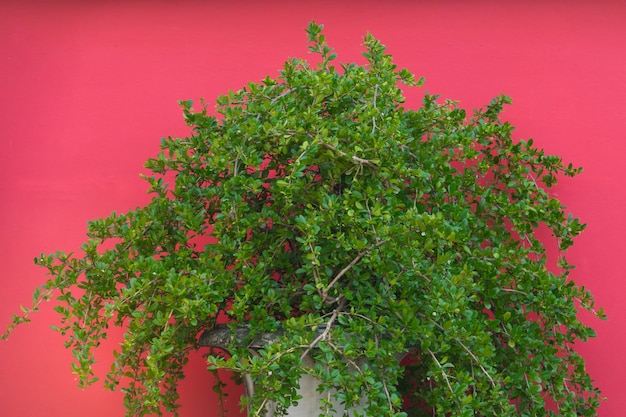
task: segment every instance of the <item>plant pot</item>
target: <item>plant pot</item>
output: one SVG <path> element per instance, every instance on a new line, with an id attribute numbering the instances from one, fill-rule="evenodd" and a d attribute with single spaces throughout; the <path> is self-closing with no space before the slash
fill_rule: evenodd
<path id="1" fill-rule="evenodd" d="M 367 402 L 367 398 L 362 398 L 360 404 L 355 407 L 351 407 L 350 411 L 346 410 L 343 404 L 333 400 L 333 395 L 337 391 L 317 391 L 321 381 L 313 375 L 307 374 L 303 374 L 299 381 L 299 387 L 296 392 L 303 398 L 297 401 L 297 405 L 291 405 L 287 410 L 285 416 L 292 417 L 316 417 L 321 414 L 325 403 L 328 401 L 332 406 L 333 411 L 332 416 L 340 417 L 345 416 L 352 416 L 354 411 L 358 411 L 363 412 Z M 246 395 L 250 396 L 254 394 L 254 385 L 250 376 L 244 376 L 244 386 Z M 275 417 L 276 404 L 272 402 L 268 402 L 267 411 L 262 417 Z M 303 360 L 303 367 L 313 367 L 313 360 L 307 355 Z M 249 410 L 248 415 L 251 415 Z"/>
<path id="2" fill-rule="evenodd" d="M 361 398 L 360 404 L 347 410 L 344 405 L 334 399 L 335 390 L 327 391 L 318 390 L 321 382 L 316 376 L 305 373 L 300 378 L 297 392 L 302 398 L 297 401 L 297 405 L 291 405 L 284 416 L 293 417 L 316 417 L 321 414 L 325 404 L 331 404 L 334 411 L 329 415 L 338 417 L 351 416 L 357 411 L 363 413 L 367 403 L 367 397 Z M 226 325 L 218 325 L 213 330 L 205 332 L 200 338 L 200 346 L 219 348 L 228 352 L 228 347 L 233 338 L 238 341 L 245 341 L 250 331 L 244 327 L 237 328 L 234 334 Z M 247 345 L 252 355 L 258 355 L 257 351 L 275 339 L 280 333 L 265 333 Z M 251 397 L 255 392 L 254 382 L 250 375 L 243 375 L 243 382 L 246 396 Z M 274 417 L 276 412 L 276 404 L 269 401 L 266 405 L 267 412 L 260 417 Z M 302 368 L 314 369 L 314 362 L 310 355 L 306 355 L 302 361 Z M 253 416 L 252 412 L 248 409 L 248 415 Z"/>

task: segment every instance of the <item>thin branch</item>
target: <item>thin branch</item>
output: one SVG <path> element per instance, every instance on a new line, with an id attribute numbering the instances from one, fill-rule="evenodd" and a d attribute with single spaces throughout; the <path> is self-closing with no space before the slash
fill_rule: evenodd
<path id="1" fill-rule="evenodd" d="M 261 413 L 266 404 L 268 400 L 266 397 L 262 402 L 258 409 L 257 410 L 254 414 L 256 416 L 261 416 Z"/>
<path id="2" fill-rule="evenodd" d="M 378 165 L 371 161 L 366 159 L 360 158 L 356 156 L 351 156 L 351 157 L 344 152 L 338 149 L 332 145 L 319 141 L 320 145 L 328 149 L 338 153 L 340 156 L 351 159 L 353 161 L 361 165 L 365 165 L 371 167 L 369 168 L 377 169 Z"/>
<path id="3" fill-rule="evenodd" d="M 393 410 L 393 403 L 387 386 L 386 381 L 383 377 L 382 379 L 382 382 L 384 391 L 386 395 L 390 410 Z"/>
<path id="4" fill-rule="evenodd" d="M 523 292 L 523 291 L 511 288 L 501 288 L 502 291 L 506 292 L 515 293 L 527 296 L 529 295 L 527 292 Z"/>
<path id="5" fill-rule="evenodd" d="M 343 298 L 333 312 L 332 315 L 326 324 L 324 331 L 313 340 L 300 356 L 300 360 L 303 360 L 308 354 L 319 342 L 328 337 L 331 328 L 339 314 L 340 311 L 344 308 L 347 300 Z"/>
<path id="6" fill-rule="evenodd" d="M 373 249 L 381 246 L 389 240 L 383 240 L 375 244 L 373 248 L 369 248 L 360 252 L 353 260 L 336 275 L 326 288 L 323 293 L 323 297 L 326 298 L 330 289 L 334 286 L 339 279 L 343 276 L 352 268 L 367 254 Z"/>
<path id="7" fill-rule="evenodd" d="M 404 144 L 402 144 L 401 146 L 400 144 L 400 149 L 404 150 L 405 151 L 414 159 L 418 161 L 419 161 L 419 158 L 414 154 L 410 151 L 408 146 Z"/>
<path id="8" fill-rule="evenodd" d="M 390 410 L 393 410 L 393 403 L 386 383 L 386 379 L 382 378 L 383 389 L 384 389 Z M 376 344 L 376 348 L 379 348 L 378 338 L 375 334 L 374 336 Z"/>
<path id="9" fill-rule="evenodd" d="M 377 106 L 377 96 L 379 88 L 379 86 L 377 83 L 375 86 L 374 93 L 373 104 L 376 109 Z"/>
<path id="10" fill-rule="evenodd" d="M 472 358 L 481 369 L 483 373 L 487 376 L 493 387 L 496 387 L 496 383 L 491 376 L 483 366 L 479 359 L 475 355 L 460 339 L 455 337 L 454 339 Z M 445 331 L 445 329 L 440 324 L 429 318 L 427 318 L 430 322 L 440 329 L 440 330 Z M 420 316 L 426 318 L 424 315 L 420 314 Z"/>
<path id="11" fill-rule="evenodd" d="M 445 370 L 441 364 L 437 359 L 434 353 L 429 349 L 428 348 L 428 352 L 431 356 L 437 365 L 441 370 L 442 374 L 449 389 L 452 393 L 454 393 L 453 389 L 451 385 Z"/>
<path id="12" fill-rule="evenodd" d="M 473 359 L 490 381 L 493 387 L 495 388 L 496 384 L 490 375 L 487 371 L 483 366 L 479 360 L 469 348 L 462 342 L 457 338 L 455 338 L 455 341 L 461 345 L 464 349 Z"/>
<path id="13" fill-rule="evenodd" d="M 279 99 L 297 90 L 295 89 L 297 88 L 291 88 L 287 90 L 286 90 L 274 98 L 272 99 L 271 104 L 272 105 Z"/>
<path id="14" fill-rule="evenodd" d="M 321 291 L 317 284 L 321 282 L 321 278 L 319 274 L 319 271 L 317 267 L 317 262 L 315 259 L 312 263 L 312 270 L 314 279 L 318 293 L 323 300 L 325 301 L 327 297 L 327 296 L 326 292 L 321 292 Z M 311 250 L 311 253 L 314 254 L 315 252 L 312 242 L 309 242 L 309 246 Z"/>
<path id="15" fill-rule="evenodd" d="M 379 86 L 377 83 L 375 86 L 374 92 L 374 96 L 373 101 L 374 108 L 376 108 L 377 104 L 376 103 Z M 376 127 L 376 122 L 375 117 L 372 117 L 372 130 L 371 134 L 373 135 L 375 132 L 377 125 Z"/>

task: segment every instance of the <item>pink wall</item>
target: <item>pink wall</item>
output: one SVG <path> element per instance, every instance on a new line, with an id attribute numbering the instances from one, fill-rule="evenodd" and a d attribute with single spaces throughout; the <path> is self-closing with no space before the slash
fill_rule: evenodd
<path id="1" fill-rule="evenodd" d="M 328 38 L 343 60 L 360 59 L 360 38 L 368 29 L 386 44 L 398 63 L 427 78 L 426 89 L 461 101 L 468 109 L 484 103 L 501 92 L 512 96 L 515 104 L 504 113 L 517 127 L 518 138 L 534 137 L 535 143 L 585 168 L 583 176 L 562 183 L 556 191 L 569 209 L 589 224 L 570 254 L 577 267 L 572 278 L 592 290 L 609 315 L 609 322 L 594 322 L 599 337 L 581 347 L 591 373 L 608 398 L 600 410 L 600 417 L 621 417 L 626 406 L 623 384 L 626 371 L 626 318 L 624 256 L 626 189 L 622 184 L 626 174 L 626 103 L 626 3 L 622 1 L 368 1 L 272 2 L 164 1 L 6 1 L 0 3 L 0 211 L 0 323 L 30 300 L 31 289 L 46 278 L 31 262 L 41 252 L 76 249 L 83 239 L 86 221 L 114 210 L 125 211 L 146 201 L 144 182 L 138 176 L 144 161 L 158 151 L 159 137 L 187 133 L 176 100 L 214 97 L 275 72 L 288 56 L 307 56 L 304 28 L 311 18 L 326 24 Z M 100 385 L 84 391 L 77 390 L 61 338 L 46 328 L 56 319 L 49 305 L 30 324 L 19 329 L 9 341 L 0 343 L 0 415 L 10 417 L 121 417 L 120 394 L 103 391 Z M 211 377 L 204 371 L 200 354 L 191 362 L 182 393 L 182 417 L 215 416 L 216 405 L 210 390 Z M 102 355 L 101 369 L 106 370 L 107 355 Z"/>

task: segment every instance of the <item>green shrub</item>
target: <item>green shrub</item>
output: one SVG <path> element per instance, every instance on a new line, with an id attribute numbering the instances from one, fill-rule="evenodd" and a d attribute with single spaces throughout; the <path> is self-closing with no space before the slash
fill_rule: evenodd
<path id="1" fill-rule="evenodd" d="M 112 326 L 125 329 L 105 386 L 123 386 L 128 414 L 142 416 L 176 409 L 177 387 L 190 351 L 200 348 L 200 339 L 227 322 L 232 332 L 244 328 L 243 337 L 228 339 L 229 357 L 216 353 L 209 358 L 210 367 L 248 374 L 255 380 L 257 396 L 244 401 L 253 414 L 273 400 L 281 411 L 298 398 L 295 389 L 301 373 L 317 374 L 326 389 L 337 388 L 337 399 L 351 405 L 366 395 L 369 416 L 429 415 L 448 416 L 594 416 L 599 394 L 572 345 L 593 336 L 593 330 L 577 320 L 578 307 L 595 312 L 590 294 L 567 279 L 571 267 L 562 255 L 584 227 L 549 191 L 562 176 L 574 176 L 581 171 L 533 146 L 533 140 L 512 140 L 513 127 L 498 116 L 510 99 L 502 95 L 470 116 L 454 102 L 426 94 L 419 109 L 403 108 L 403 89 L 422 85 L 406 70 L 397 70 L 382 44 L 370 35 L 364 37 L 366 65 L 334 64 L 335 55 L 314 21 L 307 28 L 311 51 L 319 56 L 319 65 L 296 59 L 286 62 L 280 74 L 218 98 L 216 117 L 205 107 L 195 112 L 190 102 L 182 102 L 185 120 L 194 129 L 190 137 L 163 139 L 162 153 L 145 164 L 154 174 L 146 178 L 153 196 L 147 206 L 90 222 L 87 241 L 78 254 L 41 255 L 35 262 L 48 269 L 51 278 L 35 295 L 34 306 L 10 326 L 25 321 L 42 300 L 56 296 L 63 325 L 59 327 L 75 357 L 74 369 L 83 386 L 93 382 L 94 352 Z M 559 248 L 558 268 L 551 266 L 545 246 L 554 238 Z M 276 335 L 254 356 L 246 346 L 266 334 Z M 411 365 L 400 365 L 396 357 L 411 352 Z M 315 359 L 315 367 L 300 366 L 306 353 Z"/>

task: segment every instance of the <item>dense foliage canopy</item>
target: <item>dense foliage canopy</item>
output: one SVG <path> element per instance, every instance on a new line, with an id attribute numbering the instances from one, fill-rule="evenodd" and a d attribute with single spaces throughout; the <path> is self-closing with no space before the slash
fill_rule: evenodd
<path id="1" fill-rule="evenodd" d="M 176 388 L 191 350 L 199 348 L 199 335 L 227 322 L 232 330 L 247 328 L 245 339 L 231 338 L 228 355 L 215 354 L 208 359 L 211 369 L 224 368 L 251 375 L 257 394 L 246 401 L 252 416 L 274 401 L 279 412 L 299 399 L 295 390 L 300 373 L 317 374 L 324 389 L 336 388 L 335 400 L 351 406 L 366 396 L 369 416 L 429 415 L 448 416 L 594 416 L 599 396 L 572 344 L 593 336 L 593 331 L 577 320 L 578 307 L 594 311 L 590 294 L 567 279 L 571 267 L 562 255 L 584 227 L 549 191 L 562 176 L 575 176 L 580 170 L 533 146 L 533 140 L 512 140 L 512 126 L 499 118 L 508 97 L 502 96 L 470 115 L 454 103 L 426 93 L 419 109 L 404 108 L 403 89 L 422 85 L 408 70 L 398 70 L 380 42 L 370 35 L 364 37 L 366 65 L 336 64 L 319 25 L 309 24 L 310 50 L 319 57 L 314 65 L 299 59 L 288 60 L 278 75 L 217 98 L 217 116 L 205 107 L 195 112 L 190 102 L 182 102 L 185 119 L 194 131 L 189 137 L 163 139 L 163 152 L 146 164 L 154 174 L 146 177 L 154 197 L 147 205 L 125 214 L 115 214 L 89 223 L 88 240 L 80 253 L 43 255 L 36 262 L 49 269 L 51 280 L 35 294 L 35 304 L 56 294 L 64 324 L 60 328 L 76 358 L 74 369 L 85 385 L 93 381 L 94 352 L 112 325 L 123 327 L 125 334 L 105 384 L 125 390 L 128 415 L 148 415 L 176 409 Z M 246 345 L 264 333 L 277 336 L 253 356 Z M 545 244 L 559 244 L 558 267 L 551 264 Z M 306 354 L 314 359 L 315 366 L 302 366 Z M 397 358 L 408 353 L 411 359 L 400 364 Z M 319 413 L 333 408 L 328 402 Z M 15 323 L 29 319 L 15 316 Z"/>

